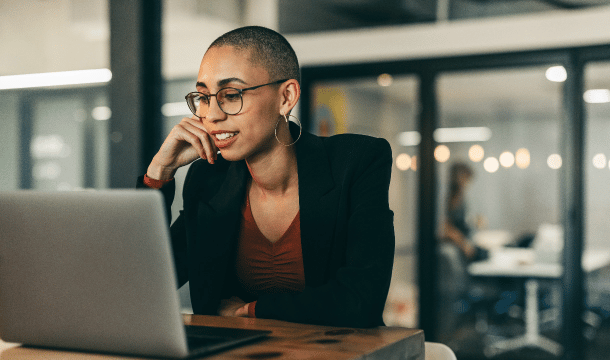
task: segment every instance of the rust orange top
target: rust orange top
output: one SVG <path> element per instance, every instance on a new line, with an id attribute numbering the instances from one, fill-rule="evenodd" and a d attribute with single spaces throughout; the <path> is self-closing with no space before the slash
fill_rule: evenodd
<path id="1" fill-rule="evenodd" d="M 300 292 L 304 290 L 305 281 L 300 232 L 300 213 L 299 211 L 286 231 L 274 244 L 264 236 L 259 229 L 252 214 L 247 196 L 242 212 L 242 220 L 238 244 L 236 263 L 236 273 L 239 281 L 244 288 L 255 294 Z M 149 187 L 158 189 L 170 181 L 156 180 L 144 176 L 144 183 Z M 248 315 L 254 318 L 256 301 L 248 304 Z"/>
<path id="2" fill-rule="evenodd" d="M 239 281 L 244 288 L 255 294 L 300 292 L 304 290 L 305 281 L 300 233 L 300 211 L 295 217 L 284 234 L 274 243 L 270 242 L 260 231 L 253 217 L 248 198 L 242 211 L 242 221 L 238 243 L 236 262 L 236 273 Z M 254 317 L 255 307 L 255 301 L 248 306 L 249 317 Z"/>

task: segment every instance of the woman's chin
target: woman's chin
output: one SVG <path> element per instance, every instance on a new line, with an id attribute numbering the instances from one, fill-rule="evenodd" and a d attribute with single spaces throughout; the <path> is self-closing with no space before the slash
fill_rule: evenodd
<path id="1" fill-rule="evenodd" d="M 228 161 L 239 161 L 244 159 L 244 158 L 243 154 L 238 154 L 237 152 L 233 151 L 226 149 L 228 150 L 221 150 L 220 152 L 223 158 Z"/>

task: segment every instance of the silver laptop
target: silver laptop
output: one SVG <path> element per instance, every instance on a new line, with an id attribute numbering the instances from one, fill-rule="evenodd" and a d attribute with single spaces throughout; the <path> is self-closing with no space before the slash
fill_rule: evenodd
<path id="1" fill-rule="evenodd" d="M 209 353 L 265 337 L 271 332 L 210 327 L 185 329 L 181 316 L 168 229 L 161 194 L 156 191 L 134 190 L 109 190 L 51 193 L 24 191 L 0 193 L 0 339 L 32 346 L 143 356 L 181 358 Z"/>

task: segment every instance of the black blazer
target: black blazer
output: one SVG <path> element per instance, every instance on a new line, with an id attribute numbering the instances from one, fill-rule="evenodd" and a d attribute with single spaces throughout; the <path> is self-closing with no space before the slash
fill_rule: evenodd
<path id="1" fill-rule="evenodd" d="M 383 325 L 382 315 L 391 279 L 394 254 L 393 212 L 389 209 L 388 194 L 392 163 L 391 149 L 387 141 L 362 135 L 345 134 L 324 138 L 305 133 L 295 145 L 298 170 L 301 241 L 306 285 L 303 293 L 251 295 L 239 286 L 234 271 L 236 247 L 249 174 L 245 161 L 229 162 L 219 157 L 213 166 L 202 160 L 194 162 L 187 173 L 183 191 L 184 209 L 171 227 L 172 244 L 179 286 L 189 282 L 191 299 L 194 313 L 216 315 L 221 298 L 237 296 L 248 302 L 257 300 L 255 311 L 258 318 L 278 319 L 293 322 L 348 327 L 367 327 Z M 173 200 L 175 185 L 172 181 L 161 189 L 169 209 Z M 143 187 L 143 176 L 138 179 L 138 187 Z"/>

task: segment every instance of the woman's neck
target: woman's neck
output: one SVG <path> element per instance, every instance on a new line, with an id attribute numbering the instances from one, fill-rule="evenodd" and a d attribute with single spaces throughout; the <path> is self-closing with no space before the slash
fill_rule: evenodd
<path id="1" fill-rule="evenodd" d="M 277 146 L 265 154 L 261 154 L 245 160 L 252 178 L 252 186 L 256 186 L 259 190 L 269 195 L 281 196 L 298 186 L 298 177 L 296 155 L 294 147 Z"/>

